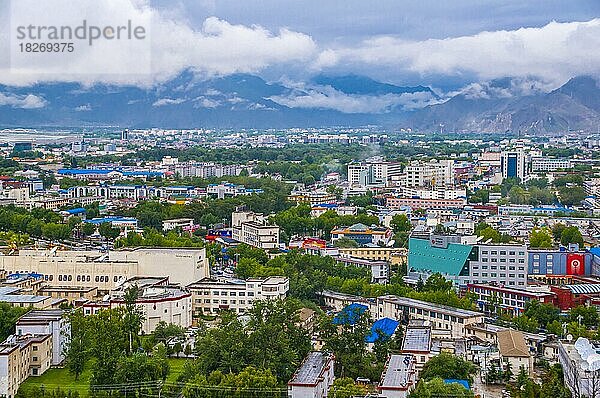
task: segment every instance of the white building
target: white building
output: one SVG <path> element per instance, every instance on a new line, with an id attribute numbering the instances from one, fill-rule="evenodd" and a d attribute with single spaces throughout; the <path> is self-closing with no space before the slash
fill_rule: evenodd
<path id="1" fill-rule="evenodd" d="M 498 285 L 517 287 L 523 287 L 527 285 L 528 267 L 528 257 L 525 245 L 503 244 L 480 244 L 473 247 L 477 254 L 476 257 L 470 260 L 468 283 L 492 283 Z"/>
<path id="2" fill-rule="evenodd" d="M 163 223 L 163 229 L 164 231 L 168 231 L 173 230 L 179 228 L 183 229 L 188 228 L 193 228 L 194 226 L 194 220 L 191 218 L 179 218 L 181 219 L 176 219 L 164 220 Z"/>
<path id="3" fill-rule="evenodd" d="M 523 148 L 518 148 L 508 151 L 503 151 L 501 155 L 501 166 L 503 178 L 519 178 L 522 182 L 526 181 L 530 171 L 530 166 L 528 160 L 527 154 Z"/>
<path id="4" fill-rule="evenodd" d="M 327 397 L 329 389 L 334 381 L 334 355 L 313 351 L 308 354 L 301 365 L 296 371 L 288 383 L 288 398 L 322 398 Z"/>
<path id="5" fill-rule="evenodd" d="M 386 363 L 381 377 L 381 381 L 378 386 L 379 396 L 387 398 L 406 398 L 415 385 L 416 380 L 415 359 L 413 354 L 391 354 Z"/>
<path id="6" fill-rule="evenodd" d="M 523 333 L 519 331 L 511 329 L 497 331 L 498 347 L 502 369 L 506 369 L 509 365 L 515 375 L 518 373 L 522 366 L 530 376 L 533 372 L 533 357 L 525 341 Z"/>
<path id="7" fill-rule="evenodd" d="M 142 332 L 146 334 L 153 332 L 159 322 L 164 322 L 177 325 L 183 328 L 189 328 L 192 324 L 192 294 L 189 292 L 177 286 L 168 284 L 168 278 L 150 278 L 141 277 L 128 280 L 117 289 L 112 292 L 109 300 L 111 308 L 121 307 L 125 305 L 124 295 L 127 288 L 133 285 L 137 285 L 140 289 L 140 293 L 136 301 L 136 305 L 140 307 L 144 316 L 144 320 L 142 324 Z M 84 303 L 84 312 L 88 309 Z"/>
<path id="8" fill-rule="evenodd" d="M 440 186 L 450 186 L 454 185 L 454 160 L 434 160 L 436 159 L 425 162 L 421 161 L 412 161 L 406 168 L 406 178 L 403 183 L 403 186 L 408 187 L 422 187 L 429 186 L 433 187 Z"/>
<path id="9" fill-rule="evenodd" d="M 570 169 L 574 166 L 570 159 L 560 159 L 544 157 L 532 157 L 531 162 L 531 170 L 534 172 L 550 172 L 563 169 Z"/>
<path id="10" fill-rule="evenodd" d="M 64 356 L 71 333 L 70 324 L 67 318 L 64 317 L 64 311 L 59 309 L 53 310 L 33 310 L 28 312 L 19 319 L 16 324 L 16 334 L 19 335 L 51 335 L 53 343 L 52 356 L 51 364 L 54 366 L 61 364 L 64 360 Z"/>
<path id="11" fill-rule="evenodd" d="M 275 225 L 269 225 L 266 217 L 261 214 L 245 211 L 236 211 L 232 213 L 232 238 L 237 241 L 255 247 L 262 249 L 276 249 L 279 245 L 279 226 Z"/>
<path id="12" fill-rule="evenodd" d="M 351 186 L 372 187 L 380 187 L 387 186 L 392 179 L 399 178 L 402 174 L 402 164 L 398 162 L 391 162 L 379 161 L 377 162 L 372 162 L 350 163 L 348 166 L 348 180 Z"/>
<path id="13" fill-rule="evenodd" d="M 600 398 L 600 373 L 597 353 L 600 348 L 597 342 L 592 342 L 585 338 L 580 337 L 574 344 L 570 342 L 560 341 L 558 349 L 559 353 L 559 361 L 563 369 L 564 379 L 565 384 L 570 390 L 574 397 Z"/>
<path id="14" fill-rule="evenodd" d="M 234 279 L 223 279 L 221 280 L 206 278 L 200 280 L 187 286 L 187 288 L 192 294 L 193 312 L 194 316 L 199 316 L 203 314 L 215 314 L 222 310 L 229 310 L 239 313 L 243 313 L 251 308 L 256 300 L 284 299 L 287 295 L 289 288 L 289 279 L 285 277 L 270 277 L 265 279 L 257 278 L 252 278 L 245 281 Z"/>
<path id="15" fill-rule="evenodd" d="M 0 256 L 0 270 L 5 270 L 8 274 L 19 273 L 35 273 L 42 274 L 45 281 L 51 286 L 97 287 L 99 291 L 107 292 L 118 287 L 120 283 L 135 276 L 151 275 L 156 276 L 168 276 L 171 282 L 185 285 L 209 276 L 209 268 L 205 249 L 157 248 L 139 248 L 132 250 L 121 250 L 105 253 L 98 251 L 20 250 L 18 255 L 12 255 Z"/>
<path id="16" fill-rule="evenodd" d="M 411 198 L 430 199 L 441 199 L 452 200 L 467 197 L 466 188 L 453 188 L 455 189 L 443 188 L 428 189 L 409 187 L 403 187 L 396 189 L 395 194 L 399 197 Z"/>

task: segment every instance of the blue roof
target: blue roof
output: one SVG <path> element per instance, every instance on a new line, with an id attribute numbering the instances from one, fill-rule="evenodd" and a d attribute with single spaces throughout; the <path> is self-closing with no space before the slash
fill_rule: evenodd
<path id="1" fill-rule="evenodd" d="M 394 334 L 395 331 L 399 324 L 399 322 L 390 318 L 383 318 L 378 320 L 373 324 L 371 328 L 371 332 L 364 338 L 367 343 L 373 343 L 381 337 L 389 337 Z"/>
<path id="2" fill-rule="evenodd" d="M 347 306 L 334 317 L 333 323 L 337 325 L 343 324 L 354 325 L 358 321 L 360 317 L 368 308 L 367 306 L 362 304 L 357 303 L 353 303 Z"/>
<path id="3" fill-rule="evenodd" d="M 589 251 L 590 252 L 595 256 L 599 256 L 600 258 L 600 247 L 593 247 L 595 248 L 590 248 Z"/>
<path id="4" fill-rule="evenodd" d="M 320 207 L 333 209 L 338 207 L 338 205 L 334 203 L 322 203 L 312 206 L 315 207 Z"/>
<path id="5" fill-rule="evenodd" d="M 132 217 L 120 217 L 114 216 L 112 217 L 107 217 L 88 220 L 84 221 L 86 222 L 98 225 L 104 223 L 108 222 L 129 221 L 137 221 L 137 219 Z"/>
<path id="6" fill-rule="evenodd" d="M 469 384 L 467 380 L 451 379 L 443 379 L 444 383 L 449 384 L 456 383 L 462 385 L 465 389 L 470 390 L 470 388 Z"/>
<path id="7" fill-rule="evenodd" d="M 107 174 L 114 171 L 118 171 L 117 170 L 111 169 L 59 169 L 57 174 L 77 174 L 81 175 L 86 174 Z"/>
<path id="8" fill-rule="evenodd" d="M 160 176 L 164 174 L 163 172 L 140 171 L 139 171 L 129 171 L 121 173 L 125 176 Z"/>
<path id="9" fill-rule="evenodd" d="M 86 212 L 86 209 L 84 208 L 76 208 L 67 210 L 64 211 L 70 214 L 81 214 Z"/>

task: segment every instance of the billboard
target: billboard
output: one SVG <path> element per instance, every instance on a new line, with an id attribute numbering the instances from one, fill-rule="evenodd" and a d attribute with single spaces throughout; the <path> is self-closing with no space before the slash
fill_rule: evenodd
<path id="1" fill-rule="evenodd" d="M 585 267 L 584 254 L 570 253 L 567 256 L 567 267 L 566 271 L 567 275 L 585 275 Z"/>

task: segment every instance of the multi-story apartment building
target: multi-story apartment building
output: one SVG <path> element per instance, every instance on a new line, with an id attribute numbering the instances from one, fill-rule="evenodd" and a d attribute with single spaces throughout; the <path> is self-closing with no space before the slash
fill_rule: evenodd
<path id="1" fill-rule="evenodd" d="M 450 199 L 433 199 L 411 198 L 386 197 L 386 207 L 393 209 L 400 209 L 405 208 L 430 210 L 435 209 L 461 209 L 466 203 L 466 198 Z"/>
<path id="2" fill-rule="evenodd" d="M 425 187 L 448 186 L 454 185 L 454 160 L 434 160 L 436 159 L 425 162 L 421 161 L 412 161 L 406 168 L 406 178 L 403 182 L 403 186 L 408 187 Z"/>
<path id="3" fill-rule="evenodd" d="M 58 365 L 63 361 L 66 343 L 70 338 L 70 324 L 64 319 L 62 310 L 42 311 L 35 310 L 29 312 L 17 321 L 16 334 L 8 337 L 0 346 L 0 396 L 11 398 L 15 397 L 21 383 L 31 376 L 39 376 L 52 366 Z"/>
<path id="4" fill-rule="evenodd" d="M 398 178 L 402 175 L 402 164 L 398 162 L 373 161 L 375 162 L 370 162 L 350 163 L 348 166 L 348 180 L 351 186 L 370 187 L 383 187 L 388 185 L 391 180 Z"/>
<path id="5" fill-rule="evenodd" d="M 409 187 L 401 187 L 396 189 L 394 193 L 397 197 L 404 198 L 434 199 L 444 200 L 462 199 L 467 197 L 467 193 L 465 188 L 456 188 L 452 189 L 448 188 L 442 189 L 443 188 L 428 189 Z"/>
<path id="6" fill-rule="evenodd" d="M 484 318 L 484 313 L 451 307 L 393 295 L 382 296 L 377 298 L 377 317 L 387 317 L 408 323 L 410 319 L 421 319 L 427 322 L 432 329 L 447 331 L 452 337 L 459 338 L 466 337 L 466 333 L 465 326 L 475 324 L 482 323 Z"/>
<path id="7" fill-rule="evenodd" d="M 492 283 L 498 285 L 518 287 L 524 287 L 527 283 L 528 269 L 526 245 L 516 244 L 499 244 L 485 243 L 465 244 L 457 242 L 452 236 L 434 235 L 429 239 L 411 238 L 409 242 L 408 267 L 409 273 L 414 272 L 424 275 L 439 272 L 457 285 L 465 285 L 469 283 Z"/>
<path id="8" fill-rule="evenodd" d="M 300 366 L 293 375 L 291 379 L 288 383 L 288 398 L 323 398 L 327 397 L 329 389 L 334 381 L 334 363 L 335 359 L 333 354 L 314 351 L 309 353 Z"/>
<path id="9" fill-rule="evenodd" d="M 200 280 L 187 286 L 192 295 L 193 316 L 199 316 L 203 314 L 215 314 L 222 310 L 229 310 L 239 313 L 243 313 L 251 308 L 255 300 L 276 299 L 281 299 L 285 298 L 289 289 L 289 279 L 284 277 L 270 277 L 265 279 L 257 278 L 252 278 L 245 281 L 233 279 L 223 279 L 221 280 L 206 278 Z"/>
<path id="10" fill-rule="evenodd" d="M 389 278 L 389 264 L 387 261 L 377 260 L 372 260 L 357 258 L 346 256 L 333 256 L 334 259 L 339 263 L 356 267 L 365 268 L 369 269 L 371 273 L 371 283 L 384 283 L 388 282 Z"/>
<path id="11" fill-rule="evenodd" d="M 266 217 L 261 214 L 240 210 L 239 209 L 232 213 L 232 238 L 237 241 L 255 247 L 262 249 L 276 249 L 279 245 L 279 234 L 280 230 L 277 225 L 269 225 Z"/>
<path id="12" fill-rule="evenodd" d="M 531 301 L 536 300 L 542 303 L 553 303 L 555 294 L 548 292 L 533 291 L 487 284 L 479 284 L 471 283 L 467 285 L 467 290 L 475 294 L 477 297 L 476 305 L 482 311 L 491 314 L 496 314 L 505 313 L 513 316 L 517 316 L 524 312 L 526 305 Z"/>
<path id="13" fill-rule="evenodd" d="M 206 191 L 207 195 L 220 199 L 228 197 L 233 197 L 264 193 L 262 189 L 252 189 L 246 188 L 242 185 L 238 185 L 226 182 L 223 182 L 219 184 L 208 184 Z"/>
<path id="14" fill-rule="evenodd" d="M 574 166 L 570 159 L 560 159 L 544 157 L 531 157 L 531 170 L 534 172 L 550 172 L 563 169 L 570 169 Z"/>

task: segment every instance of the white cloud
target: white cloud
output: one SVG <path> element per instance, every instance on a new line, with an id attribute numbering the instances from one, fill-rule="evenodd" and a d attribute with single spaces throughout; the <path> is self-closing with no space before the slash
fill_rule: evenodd
<path id="1" fill-rule="evenodd" d="M 122 26 L 130 19 L 134 26 L 140 25 L 146 28 L 146 40 L 97 40 L 91 47 L 84 42 L 75 41 L 75 49 L 72 53 L 50 54 L 19 54 L 17 39 L 11 42 L 12 68 L 0 68 L 0 83 L 25 85 L 38 81 L 76 81 L 88 84 L 99 82 L 149 85 L 157 81 L 167 79 L 188 68 L 205 75 L 223 75 L 240 72 L 255 73 L 269 66 L 297 62 L 309 63 L 317 53 L 317 48 L 310 36 L 284 28 L 272 32 L 258 25 L 236 25 L 215 17 L 208 17 L 198 30 L 173 15 L 162 13 L 149 5 L 149 0 L 105 0 L 101 2 L 94 0 L 49 0 L 42 2 L 35 0 L 20 0 L 14 2 L 11 20 L 14 28 L 10 35 L 16 37 L 16 27 L 32 24 L 40 26 L 80 26 L 85 18 L 88 25 L 107 26 Z"/>
<path id="2" fill-rule="evenodd" d="M 217 100 L 212 99 L 204 97 L 199 97 L 195 99 L 194 100 L 194 107 L 197 108 L 215 108 L 221 105 L 221 103 Z"/>
<path id="3" fill-rule="evenodd" d="M 24 95 L 19 95 L 8 93 L 0 93 L 0 106 L 10 106 L 14 108 L 29 109 L 35 109 L 42 108 L 46 106 L 47 102 L 44 98 L 32 94 Z"/>
<path id="4" fill-rule="evenodd" d="M 440 102 L 427 92 L 377 95 L 350 95 L 336 90 L 329 86 L 314 86 L 299 92 L 297 91 L 291 95 L 271 97 L 270 99 L 278 104 L 293 108 L 306 108 L 329 109 L 336 110 L 345 113 L 385 113 L 397 108 L 405 110 L 411 110 Z"/>
<path id="5" fill-rule="evenodd" d="M 538 28 L 523 28 L 511 31 L 486 31 L 470 36 L 418 41 L 408 41 L 392 36 L 382 36 L 369 39 L 355 46 L 328 49 L 320 53 L 313 65 L 315 69 L 328 68 L 342 65 L 369 66 L 384 66 L 421 74 L 461 75 L 474 74 L 484 80 L 507 76 L 537 76 L 553 82 L 555 86 L 575 75 L 600 74 L 600 52 L 594 50 L 600 48 L 600 18 L 585 22 L 575 22 L 565 23 L 553 22 Z"/>
<path id="6" fill-rule="evenodd" d="M 75 108 L 75 111 L 81 112 L 82 111 L 91 111 L 92 109 L 91 105 L 89 104 L 84 104 L 86 105 L 81 105 Z"/>
<path id="7" fill-rule="evenodd" d="M 161 98 L 153 103 L 152 106 L 157 107 L 169 105 L 176 105 L 185 102 L 185 99 L 177 99 L 165 98 Z"/>

